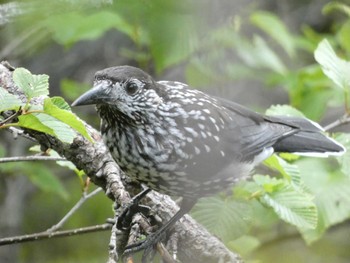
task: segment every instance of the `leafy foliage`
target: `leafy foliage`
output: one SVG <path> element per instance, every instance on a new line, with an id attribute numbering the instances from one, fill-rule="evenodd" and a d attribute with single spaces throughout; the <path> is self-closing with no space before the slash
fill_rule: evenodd
<path id="1" fill-rule="evenodd" d="M 30 73 L 27 69 L 22 68 L 18 68 L 14 71 L 13 75 L 13 79 L 15 83 L 18 87 L 22 89 L 28 100 L 28 101 L 34 97 L 45 96 L 49 94 L 48 87 L 48 81 L 49 77 L 46 75 L 34 75 Z"/>
<path id="2" fill-rule="evenodd" d="M 300 188 L 294 185 L 289 184 L 288 181 L 268 177 L 270 176 L 263 176 L 255 175 L 254 180 L 257 184 L 263 187 L 264 193 L 261 198 L 261 201 L 273 208 L 276 214 L 283 220 L 300 228 L 313 229 L 317 226 L 317 212 L 315 204 L 311 201 L 313 197 L 310 194 L 306 193 Z"/>
<path id="3" fill-rule="evenodd" d="M 231 198 L 227 198 L 223 199 L 218 197 L 210 197 L 201 200 L 197 203 L 191 215 L 199 222 L 206 226 L 213 234 L 217 235 L 221 238 L 226 242 L 233 240 L 239 237 L 247 232 L 251 223 L 252 219 L 252 208 L 246 201 L 242 200 L 234 200 Z M 220 214 L 220 217 L 216 216 Z"/>
<path id="4" fill-rule="evenodd" d="M 316 61 L 320 64 L 325 75 L 331 79 L 338 87 L 344 90 L 349 90 L 350 86 L 350 62 L 345 61 L 339 58 L 336 54 L 327 40 L 323 40 L 318 46 L 315 52 L 315 57 Z"/>
<path id="5" fill-rule="evenodd" d="M 96 39 L 104 34 L 108 30 L 112 28 L 117 28 L 128 35 L 132 35 L 133 29 L 121 16 L 114 12 L 106 11 L 102 11 L 87 16 L 79 12 L 71 12 L 67 14 L 62 13 L 48 18 L 42 22 L 45 26 L 53 32 L 53 38 L 59 43 L 67 47 L 71 46 L 78 41 L 85 40 L 91 40 Z"/>
<path id="6" fill-rule="evenodd" d="M 0 102 L 1 100 L 0 108 L 0 112 L 8 110 L 12 110 L 14 109 L 18 110 L 19 107 L 22 106 L 22 103 L 20 99 L 19 99 L 15 96 L 9 93 L 4 89 L 0 87 Z"/>
<path id="7" fill-rule="evenodd" d="M 239 35 L 227 29 L 215 32 L 219 34 L 211 40 L 217 45 L 232 49 L 247 67 L 244 74 L 238 74 L 233 76 L 244 78 L 254 76 L 256 80 L 260 78 L 271 85 L 282 85 L 289 94 L 291 105 L 273 105 L 266 111 L 266 115 L 278 115 L 304 117 L 310 117 L 317 120 L 323 115 L 327 106 L 339 106 L 349 102 L 345 100 L 349 91 L 349 62 L 339 57 L 331 45 L 335 40 L 329 41 L 309 28 L 305 27 L 303 36 L 292 35 L 277 16 L 266 12 L 257 11 L 251 15 L 251 22 L 265 33 L 279 45 L 286 53 L 288 57 L 278 55 L 274 49 L 267 45 L 265 40 L 260 41 L 261 37 L 253 36 L 251 43 L 243 37 L 238 39 Z M 266 206 L 273 210 L 277 217 L 294 226 L 302 235 L 305 241 L 310 244 L 322 238 L 328 228 L 350 218 L 348 191 L 350 186 L 349 177 L 349 152 L 338 158 L 339 167 L 330 166 L 330 162 L 323 159 L 304 159 L 292 154 L 283 154 L 269 158 L 263 164 L 279 175 L 280 179 L 266 175 L 256 175 L 253 182 L 236 186 L 234 191 L 247 199 L 256 199 Z M 215 64 L 215 59 L 220 58 L 213 52 L 212 61 L 195 60 L 188 67 L 187 75 L 191 81 L 196 79 L 217 82 L 218 75 L 212 73 L 217 70 L 204 65 Z M 293 60 L 298 48 L 311 53 L 319 64 L 309 64 L 298 70 L 287 69 L 285 61 Z M 347 45 L 344 40 L 348 34 L 348 22 L 343 24 L 337 36 L 343 48 Z M 349 135 L 342 133 L 334 137 L 349 150 Z M 248 230 L 245 234 L 252 244 L 252 249 L 261 244 L 254 238 L 249 237 L 253 230 Z M 211 226 L 210 210 L 203 209 L 207 212 L 207 218 L 197 217 L 205 225 Z M 232 73 L 242 66 L 231 65 L 224 68 L 226 74 Z M 233 239 L 226 244 L 238 248 L 237 243 Z M 347 46 L 345 50 L 350 55 L 350 50 Z M 231 79 L 225 75 L 220 79 Z M 202 82 L 193 82 L 199 86 Z M 255 70 L 249 73 L 249 68 Z M 235 225 L 240 222 L 231 223 Z M 263 214 L 259 213 L 258 218 Z M 211 56 L 210 52 L 207 57 Z"/>
<path id="8" fill-rule="evenodd" d="M 79 132 L 86 138 L 91 141 L 93 140 L 87 132 L 85 127 L 81 121 L 70 110 L 69 105 L 65 102 L 63 98 L 57 97 L 49 98 L 45 98 L 43 107 L 35 104 L 31 105 L 31 101 L 38 97 L 45 97 L 49 94 L 48 85 L 48 75 L 34 75 L 24 68 L 17 68 L 13 74 L 13 78 L 17 86 L 23 91 L 28 101 L 22 110 L 18 111 L 18 122 L 11 123 L 3 125 L 3 127 L 14 126 L 18 126 L 39 131 L 56 137 L 65 142 L 71 143 L 76 135 L 75 131 Z M 18 108 L 24 104 L 13 95 L 1 88 L 0 91 L 0 95 L 2 99 L 9 99 L 3 104 L 4 109 L 11 109 Z"/>
<path id="9" fill-rule="evenodd" d="M 239 16 L 209 32 L 202 30 L 201 20 L 192 12 L 196 7 L 188 0 L 174 1 L 155 0 L 150 3 L 146 1 L 131 0 L 127 1 L 114 1 L 113 5 L 96 10 L 78 8 L 73 11 L 62 8 L 64 12 L 52 12 L 52 7 L 60 3 L 49 2 L 44 8 L 51 8 L 51 12 L 39 12 L 35 14 L 39 28 L 59 44 L 68 49 L 80 41 L 95 41 L 109 31 L 117 31 L 128 37 L 133 45 L 115 50 L 117 54 L 132 60 L 141 67 L 154 69 L 158 74 L 177 64 L 183 65 L 187 82 L 199 88 L 210 86 L 220 87 L 241 79 L 249 79 L 270 87 L 270 92 L 281 87 L 288 95 L 290 105 L 273 105 L 265 113 L 269 115 L 305 116 L 319 122 L 330 108 L 348 105 L 347 97 L 349 92 L 350 18 L 349 6 L 338 2 L 331 2 L 323 8 L 324 15 L 342 12 L 345 16 L 332 24 L 330 34 L 319 33 L 309 26 L 303 26 L 300 33 L 292 33 L 280 17 L 265 11 L 253 11 L 247 20 Z M 308 159 L 289 154 L 276 155 L 264 161 L 264 175 L 256 175 L 253 181 L 242 183 L 235 187 L 233 196 L 221 195 L 200 200 L 192 213 L 195 218 L 223 240 L 229 248 L 249 256 L 270 241 L 275 230 L 277 240 L 281 240 L 285 230 L 295 236 L 300 233 L 308 245 L 321 240 L 329 228 L 350 219 L 350 164 L 350 138 L 348 133 L 335 134 L 335 139 L 342 143 L 349 151 L 336 159 Z M 27 105 L 0 87 L 0 111 L 24 109 L 17 122 L 11 124 L 44 132 L 70 143 L 78 132 L 90 139 L 83 125 L 70 111 L 69 105 L 60 97 L 46 98 L 44 107 L 39 108 L 33 103 L 37 97 L 48 96 L 48 77 L 43 75 L 32 75 L 27 69 L 16 69 L 14 76 L 16 83 L 26 94 Z M 31 181 L 42 189 L 65 197 L 66 193 L 44 170 L 44 175 L 30 175 Z M 62 80 L 62 90 L 66 98 L 76 98 L 81 92 L 76 87 L 81 85 L 73 80 Z M 241 26 L 251 28 L 252 36 L 246 36 L 240 30 Z M 66 162 L 62 164 L 77 172 L 73 165 Z"/>
<path id="10" fill-rule="evenodd" d="M 279 17 L 268 12 L 258 11 L 252 14 L 250 18 L 253 24 L 260 28 L 260 29 L 264 31 L 276 41 L 287 53 L 292 58 L 295 54 L 295 50 L 294 39 L 292 35 L 288 30 L 284 23 L 280 19 Z"/>

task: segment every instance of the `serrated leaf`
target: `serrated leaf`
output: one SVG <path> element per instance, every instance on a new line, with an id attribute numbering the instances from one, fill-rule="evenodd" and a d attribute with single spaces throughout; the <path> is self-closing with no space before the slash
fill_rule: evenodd
<path id="1" fill-rule="evenodd" d="M 338 157 L 337 159 L 339 163 L 341 166 L 341 171 L 342 171 L 344 175 L 348 176 L 350 179 L 350 134 L 341 133 L 336 136 L 335 139 L 344 146 L 347 150 L 343 155 Z"/>
<path id="2" fill-rule="evenodd" d="M 207 197 L 199 200 L 191 214 L 196 220 L 202 224 L 212 233 L 218 236 L 226 242 L 235 239 L 240 236 L 244 234 L 248 231 L 250 224 L 252 220 L 252 210 L 249 204 L 242 201 L 242 202 L 230 199 L 222 199 L 218 197 Z"/>
<path id="3" fill-rule="evenodd" d="M 18 117 L 19 121 L 17 124 L 21 127 L 30 129 L 38 131 L 49 134 L 50 135 L 55 136 L 54 130 L 51 128 L 42 123 L 37 117 L 36 115 L 32 114 L 28 114 L 26 115 L 21 115 Z"/>
<path id="4" fill-rule="evenodd" d="M 302 112 L 301 112 L 289 105 L 273 105 L 268 109 L 267 109 L 265 113 L 266 115 L 275 116 L 288 116 L 301 117 L 305 118 L 305 117 Z"/>
<path id="5" fill-rule="evenodd" d="M 300 185 L 300 173 L 299 168 L 297 165 L 291 164 L 287 162 L 278 156 L 276 155 L 272 155 L 272 156 L 265 160 L 264 163 L 266 165 L 272 169 L 274 169 L 280 172 L 286 179 L 290 180 L 297 185 Z"/>
<path id="6" fill-rule="evenodd" d="M 270 178 L 272 177 L 256 174 L 253 178 L 255 183 L 256 183 L 263 188 L 265 192 L 275 192 L 284 187 L 285 185 L 285 181 L 281 179 L 275 178 Z"/>
<path id="7" fill-rule="evenodd" d="M 61 97 L 55 96 L 56 97 L 51 97 L 50 99 L 53 104 L 59 108 L 64 110 L 71 111 L 71 109 L 68 103 Z"/>
<path id="8" fill-rule="evenodd" d="M 69 197 L 68 193 L 61 182 L 58 180 L 56 176 L 54 176 L 50 170 L 44 166 L 35 164 L 31 164 L 31 169 L 28 169 L 28 176 L 31 182 L 42 190 L 47 192 L 51 192 L 57 194 L 63 198 L 66 199 Z"/>
<path id="9" fill-rule="evenodd" d="M 91 142 L 93 141 L 89 134 L 88 134 L 84 125 L 84 124 L 77 118 L 78 117 L 71 112 L 63 109 L 61 109 L 55 105 L 53 103 L 50 98 L 48 98 L 44 100 L 44 112 L 55 118 L 65 124 L 71 127 L 82 135 Z"/>
<path id="10" fill-rule="evenodd" d="M 23 105 L 22 101 L 12 94 L 11 94 L 1 87 L 0 88 L 0 112 L 7 110 L 17 109 L 22 105 Z"/>
<path id="11" fill-rule="evenodd" d="M 300 228 L 307 229 L 314 229 L 317 225 L 317 219 L 318 221 L 316 205 L 312 201 L 312 197 L 308 194 L 302 191 L 298 191 L 296 187 L 294 187 L 287 182 L 266 176 L 263 181 L 260 176 L 258 182 L 256 176 L 254 176 L 254 180 L 265 188 L 267 184 L 268 185 L 275 185 L 279 187 L 273 187 L 269 186 L 273 191 L 266 192 L 261 198 L 262 202 L 271 207 L 280 218 L 285 221 Z"/>
<path id="12" fill-rule="evenodd" d="M 329 78 L 340 88 L 346 90 L 350 88 L 350 64 L 349 62 L 339 58 L 328 41 L 328 40 L 324 39 L 324 40 L 320 42 L 317 48 L 314 53 L 314 56 L 317 62 L 320 64 L 325 75 Z"/>
<path id="13" fill-rule="evenodd" d="M 49 127 L 53 130 L 54 134 L 57 138 L 63 142 L 72 143 L 74 138 L 76 137 L 76 134 L 71 127 L 63 122 L 62 122 L 56 118 L 47 114 L 41 113 L 35 115 L 36 118 L 43 124 L 48 127 Z"/>
<path id="14" fill-rule="evenodd" d="M 257 11 L 252 14 L 250 18 L 253 24 L 255 25 L 265 32 L 279 44 L 286 52 L 290 57 L 294 57 L 295 51 L 294 40 L 292 34 L 288 30 L 285 25 L 280 18 L 273 14 L 268 12 L 261 11 Z"/>
<path id="15" fill-rule="evenodd" d="M 22 68 L 16 68 L 13 74 L 13 79 L 16 85 L 23 90 L 27 98 L 31 99 L 32 98 L 40 96 L 45 96 L 49 94 L 48 85 L 48 81 L 49 77 L 46 75 L 34 75 L 30 73 L 31 72 L 26 69 Z"/>
<path id="16" fill-rule="evenodd" d="M 312 242 L 319 238 L 326 229 L 334 225 L 344 221 L 350 218 L 350 178 L 347 176 L 337 171 L 324 161 L 319 159 L 309 158 L 298 161 L 298 162 L 303 180 L 307 186 L 315 195 L 315 202 L 318 208 L 320 221 L 321 225 L 314 231 L 308 231 L 303 235 L 308 242 Z"/>
<path id="17" fill-rule="evenodd" d="M 263 198 L 264 202 L 271 207 L 272 207 L 278 216 L 285 221 L 300 228 L 309 228 L 314 229 L 317 224 L 317 210 L 315 204 L 310 200 L 304 196 L 301 196 L 299 192 L 296 192 L 291 186 L 280 189 L 280 191 L 269 194 L 264 195 Z"/>

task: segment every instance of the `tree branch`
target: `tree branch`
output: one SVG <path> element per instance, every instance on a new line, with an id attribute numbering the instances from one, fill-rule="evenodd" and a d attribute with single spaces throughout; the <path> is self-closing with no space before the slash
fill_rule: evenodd
<path id="1" fill-rule="evenodd" d="M 84 191 L 82 196 L 79 200 L 71 209 L 58 223 L 54 225 L 50 228 L 45 231 L 51 233 L 60 229 L 69 218 L 85 203 L 88 199 L 92 197 L 98 193 L 103 189 L 99 188 L 95 189 L 95 190 L 88 194 Z"/>
<path id="2" fill-rule="evenodd" d="M 13 134 L 14 139 L 17 139 L 18 135 L 27 139 L 34 142 L 38 142 L 34 138 L 29 135 L 25 133 L 24 132 L 24 131 L 14 127 L 9 127 L 7 130 Z"/>
<path id="3" fill-rule="evenodd" d="M 348 114 L 346 114 L 344 115 L 335 121 L 331 123 L 324 127 L 324 130 L 327 131 L 331 130 L 337 127 L 350 123 L 350 115 Z"/>
<path id="4" fill-rule="evenodd" d="M 53 232 L 45 231 L 43 232 L 26 235 L 12 237 L 0 239 L 0 246 L 8 245 L 27 242 L 36 241 L 45 239 L 49 239 L 59 237 L 64 237 L 77 235 L 95 232 L 108 230 L 111 229 L 112 225 L 108 223 L 104 224 L 80 228 L 69 230 L 59 231 Z"/>
<path id="5" fill-rule="evenodd" d="M 140 189 L 134 184 L 130 183 L 127 177 L 123 174 L 118 166 L 114 161 L 103 143 L 99 132 L 86 125 L 88 131 L 95 142 L 93 144 L 78 134 L 71 144 L 65 143 L 52 136 L 31 130 L 25 130 L 29 135 L 37 140 L 43 149 L 52 148 L 68 160 L 74 163 L 77 168 L 84 170 L 86 174 L 90 177 L 91 181 L 103 189 L 108 197 L 115 201 L 121 206 L 126 206 L 130 201 L 130 193 L 134 194 Z M 210 262 L 242 262 L 239 256 L 228 250 L 222 242 L 217 238 L 211 235 L 205 228 L 198 224 L 187 214 L 175 225 L 174 229 L 178 234 L 179 239 L 178 246 L 178 257 L 180 261 L 185 262 L 201 263 Z M 164 222 L 170 219 L 174 213 L 178 210 L 178 206 L 170 197 L 151 191 L 143 200 L 143 204 L 152 207 L 157 207 L 156 213 Z M 0 86 L 7 89 L 7 91 L 21 98 L 23 95 L 13 83 L 11 67 L 6 66 L 6 63 L 0 63 Z M 122 250 L 124 244 L 118 243 L 118 250 Z M 123 242 L 121 237 L 117 242 Z"/>
<path id="6" fill-rule="evenodd" d="M 12 157 L 8 157 L 0 158 L 0 163 L 14 162 L 29 161 L 66 161 L 66 159 L 61 157 L 43 156 L 34 155 L 32 156 L 26 156 Z"/>

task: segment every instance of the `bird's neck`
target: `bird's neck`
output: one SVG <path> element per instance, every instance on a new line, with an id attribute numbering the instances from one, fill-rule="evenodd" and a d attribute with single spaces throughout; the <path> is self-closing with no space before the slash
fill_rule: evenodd
<path id="1" fill-rule="evenodd" d="M 122 125 L 124 126 L 135 127 L 135 128 L 141 125 L 150 125 L 158 123 L 156 115 L 154 112 L 150 112 L 150 113 L 146 115 L 145 112 L 140 112 L 136 111 L 129 113 L 131 114 L 126 114 L 116 108 L 112 108 L 109 106 L 102 105 L 104 106 L 100 106 L 96 108 L 101 118 L 102 119 L 110 126 Z"/>

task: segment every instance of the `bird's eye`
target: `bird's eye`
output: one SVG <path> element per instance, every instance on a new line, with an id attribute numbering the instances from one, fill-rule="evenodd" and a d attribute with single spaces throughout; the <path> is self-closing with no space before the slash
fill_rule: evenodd
<path id="1" fill-rule="evenodd" d="M 126 91 L 128 95 L 135 95 L 139 89 L 140 88 L 137 84 L 133 82 L 128 82 L 130 83 L 127 83 L 125 87 L 125 91 Z"/>

